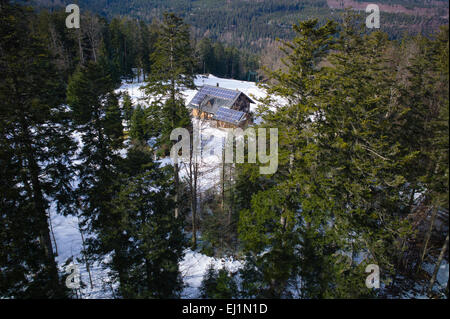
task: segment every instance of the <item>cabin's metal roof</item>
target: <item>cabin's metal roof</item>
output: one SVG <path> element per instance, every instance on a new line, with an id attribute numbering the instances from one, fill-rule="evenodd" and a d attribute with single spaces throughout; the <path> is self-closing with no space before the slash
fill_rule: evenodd
<path id="1" fill-rule="evenodd" d="M 190 102 L 188 106 L 192 108 L 202 108 L 202 112 L 203 111 L 211 113 L 215 113 L 218 107 L 222 107 L 229 108 L 234 104 L 241 94 L 245 94 L 237 90 L 234 90 L 206 85 L 204 85 L 197 93 L 194 97 Z M 211 104 L 211 108 L 205 107 L 208 102 Z M 250 103 L 254 103 L 251 99 L 247 97 L 250 101 Z M 208 111 L 209 108 L 211 112 Z"/>
<path id="2" fill-rule="evenodd" d="M 227 108 L 219 107 L 215 113 L 213 117 L 213 119 L 237 125 L 244 119 L 245 115 L 245 113 L 240 111 L 234 110 Z"/>

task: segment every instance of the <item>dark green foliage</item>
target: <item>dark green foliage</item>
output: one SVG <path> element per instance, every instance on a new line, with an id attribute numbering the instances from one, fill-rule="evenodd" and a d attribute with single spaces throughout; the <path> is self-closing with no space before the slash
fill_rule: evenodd
<path id="1" fill-rule="evenodd" d="M 202 210 L 202 222 L 200 229 L 204 243 L 204 251 L 209 253 L 206 255 L 215 256 L 234 255 L 237 251 L 238 247 L 237 230 L 237 217 L 227 210 L 224 210 L 220 204 L 221 200 L 218 196 L 214 196 L 206 205 Z"/>
<path id="2" fill-rule="evenodd" d="M 232 274 L 225 268 L 218 270 L 214 269 L 214 265 L 210 265 L 204 277 L 200 288 L 201 298 L 208 299 L 229 299 L 238 297 L 238 288 L 233 274 Z"/>
<path id="3" fill-rule="evenodd" d="M 70 212 L 71 174 L 70 158 L 73 152 L 73 143 L 71 139 L 66 110 L 62 105 L 64 94 L 64 90 L 50 54 L 44 45 L 44 41 L 32 28 L 35 18 L 30 10 L 2 2 L 0 10 L 0 71 L 2 78 L 0 82 L 0 199 L 0 241 L 2 248 L 0 254 L 0 296 L 20 298 L 60 298 L 68 296 L 59 277 L 50 235 L 47 211 L 52 199 L 60 212 Z"/>
<path id="4" fill-rule="evenodd" d="M 131 119 L 130 136 L 133 140 L 134 139 L 142 141 L 147 141 L 152 135 L 151 129 L 149 123 L 145 110 L 140 106 L 142 105 L 137 105 L 134 111 Z"/>
<path id="5" fill-rule="evenodd" d="M 74 128 L 81 134 L 83 146 L 78 157 L 80 164 L 76 166 L 80 182 L 75 195 L 80 205 L 83 228 L 96 235 L 95 239 L 88 240 L 86 254 L 100 257 L 112 251 L 118 251 L 124 239 L 118 236 L 113 243 L 107 240 L 111 232 L 117 230 L 119 221 L 111 217 L 113 208 L 111 203 L 118 190 L 117 180 L 119 172 L 118 167 L 120 159 L 116 151 L 122 147 L 123 138 L 121 114 L 117 97 L 113 92 L 114 84 L 106 67 L 101 63 L 88 62 L 86 66 L 79 68 L 70 81 L 67 92 L 67 102 L 71 108 Z"/>
<path id="6" fill-rule="evenodd" d="M 178 264 L 182 258 L 185 245 L 185 240 L 180 219 L 176 220 L 173 213 L 174 205 L 172 198 L 174 189 L 171 177 L 173 173 L 168 167 L 162 168 L 152 161 L 152 154 L 148 147 L 138 143 L 131 148 L 123 165 L 120 190 L 113 204 L 112 218 L 118 221 L 118 225 L 108 233 L 107 241 L 114 241 L 118 238 L 123 237 L 127 239 L 121 243 L 122 254 L 114 253 L 111 268 L 115 271 L 120 282 L 120 295 L 126 298 L 172 298 L 177 297 L 182 287 L 182 283 L 178 269 Z"/>
<path id="7" fill-rule="evenodd" d="M 163 151 L 167 152 L 171 144 L 170 137 L 172 130 L 179 127 L 190 128 L 191 124 L 189 112 L 185 105 L 185 101 L 181 92 L 183 88 L 194 88 L 194 62 L 193 51 L 190 44 L 190 38 L 188 26 L 179 18 L 172 14 L 165 13 L 163 22 L 160 26 L 154 53 L 150 56 L 152 63 L 152 72 L 147 81 L 145 88 L 146 94 L 154 96 L 155 100 L 152 104 L 153 109 L 160 109 L 159 114 L 160 115 L 158 128 L 160 133 L 159 141 L 159 145 Z"/>
<path id="8" fill-rule="evenodd" d="M 225 46 L 220 42 L 213 43 L 209 38 L 204 38 L 197 44 L 197 53 L 199 60 L 198 65 L 196 69 L 197 73 L 211 73 L 217 76 L 237 79 L 248 80 L 249 72 L 255 71 L 259 69 L 258 57 L 255 55 L 249 54 L 244 51 L 240 51 L 235 47 Z"/>
<path id="9" fill-rule="evenodd" d="M 271 80 L 265 87 L 269 93 L 285 97 L 288 105 L 279 105 L 269 97 L 262 101 L 273 108 L 262 107 L 260 111 L 264 119 L 264 126 L 280 128 L 279 167 L 276 175 L 263 177 L 258 176 L 255 169 L 246 164 L 239 168 L 238 188 L 252 189 L 249 195 L 239 191 L 241 211 L 239 231 L 246 251 L 252 253 L 252 266 L 246 267 L 243 276 L 244 295 L 255 296 L 257 287 L 267 296 L 288 297 L 297 282 L 300 286 L 299 295 L 306 298 L 367 297 L 375 295 L 364 286 L 364 266 L 373 262 L 382 268 L 382 280 L 387 284 L 392 283 L 399 271 L 409 275 L 403 265 L 406 246 L 415 236 L 410 223 L 417 203 L 414 199 L 418 192 L 427 191 L 425 196 L 448 208 L 447 195 L 443 196 L 449 180 L 437 182 L 440 191 L 434 192 L 433 182 L 422 176 L 435 176 L 429 169 L 440 169 L 447 160 L 448 151 L 434 145 L 435 135 L 447 136 L 436 127 L 444 124 L 448 107 L 447 92 L 436 92 L 434 86 L 445 81 L 445 72 L 437 72 L 434 67 L 439 56 L 430 42 L 418 39 L 413 42 L 424 52 L 411 59 L 409 71 L 396 73 L 391 71 L 399 61 L 389 55 L 397 49 L 398 44 L 389 42 L 386 35 L 380 32 L 365 34 L 353 16 L 349 14 L 338 31 L 332 23 L 319 28 L 316 21 L 305 21 L 294 27 L 298 35 L 292 42 L 284 42 L 285 70 L 267 71 Z M 445 44 L 440 47 L 442 56 L 446 54 Z M 408 80 L 394 80 L 406 76 Z"/>
<path id="10" fill-rule="evenodd" d="M 38 15 L 37 28 L 48 47 L 55 56 L 54 63 L 64 76 L 65 82 L 78 66 L 91 61 L 98 62 L 101 58 L 105 59 L 110 71 L 111 77 L 115 83 L 119 83 L 121 79 L 145 79 L 152 72 L 150 56 L 154 53 L 158 39 L 159 27 L 156 19 L 149 24 L 143 21 L 137 21 L 128 17 L 119 18 L 115 17 L 108 21 L 104 18 L 89 11 L 81 8 L 80 29 L 68 29 L 65 24 L 67 13 L 63 10 L 56 10 L 51 13 L 43 9 Z M 254 71 L 258 68 L 257 57 L 245 51 L 239 50 L 235 47 L 225 46 L 217 40 L 212 41 L 206 38 L 193 47 L 198 60 L 193 66 L 196 73 L 208 72 L 220 76 L 248 80 L 248 71 Z M 209 51 L 213 55 L 208 57 Z"/>
<path id="11" fill-rule="evenodd" d="M 109 27 L 105 35 L 106 49 L 108 56 L 115 66 L 119 75 L 131 78 L 136 75 L 141 75 L 141 70 L 145 75 L 151 72 L 150 66 L 149 55 L 153 52 L 157 34 L 155 28 L 144 23 L 127 18 L 113 18 L 107 27 Z M 140 70 L 138 74 L 133 74 L 133 68 Z"/>
<path id="12" fill-rule="evenodd" d="M 182 0 L 129 0 L 125 2 L 120 0 L 79 0 L 81 11 L 90 10 L 104 15 L 111 19 L 118 15 L 122 16 L 126 15 L 134 19 L 140 19 L 149 22 L 156 18 L 159 19 L 165 11 L 173 12 L 184 19 L 192 27 L 194 36 L 198 38 L 208 37 L 215 41 L 220 41 L 251 52 L 258 51 L 277 38 L 284 39 L 291 39 L 296 35 L 291 26 L 299 20 L 317 18 L 322 25 L 329 19 L 340 20 L 340 15 L 344 10 L 329 7 L 329 2 L 325 0 L 267 0 L 261 1 L 231 0 L 220 2 L 209 0 L 186 1 Z M 409 9 L 418 8 L 424 13 L 425 8 L 431 8 L 431 14 L 407 14 L 400 12 L 391 13 L 382 11 L 381 20 L 382 31 L 387 32 L 391 38 L 400 38 L 408 34 L 424 33 L 429 35 L 437 31 L 440 25 L 448 23 L 448 19 L 444 18 L 448 11 L 448 1 L 442 0 L 431 2 L 420 0 L 415 1 L 407 0 L 378 0 L 377 5 L 401 5 Z M 45 7 L 52 6 L 60 6 L 60 3 L 50 4 L 46 0 L 35 1 Z"/>
<path id="13" fill-rule="evenodd" d="M 279 106 L 276 113 L 263 108 L 265 122 L 264 127 L 279 127 L 279 167 L 277 173 L 272 176 L 260 176 L 248 165 L 243 165 L 240 170 L 243 175 L 238 182 L 238 187 L 248 184 L 245 179 L 254 182 L 257 190 L 251 197 L 250 205 L 241 211 L 239 225 L 239 233 L 246 250 L 254 253 L 254 261 L 262 275 L 262 295 L 272 297 L 290 297 L 290 291 L 288 285 L 291 278 L 296 278 L 299 269 L 306 264 L 315 269 L 320 269 L 322 249 L 332 250 L 329 246 L 332 241 L 325 228 L 328 211 L 319 212 L 316 208 L 324 209 L 323 204 L 319 204 L 320 197 L 313 193 L 314 189 L 307 186 L 309 181 L 314 185 L 315 176 L 306 165 L 312 150 L 309 150 L 308 139 L 311 135 L 310 118 L 316 108 L 309 98 L 314 90 L 314 76 L 317 72 L 317 65 L 327 53 L 333 43 L 333 36 L 335 32 L 335 24 L 329 23 L 322 27 L 318 26 L 317 21 L 305 21 L 294 27 L 299 36 L 291 43 L 284 43 L 285 61 L 288 70 L 269 72 L 276 84 L 267 86 L 269 94 L 281 95 L 288 98 L 290 102 L 285 106 Z M 312 236 L 314 241 L 313 253 L 307 254 L 300 249 L 307 249 L 307 236 Z M 302 276 L 302 287 L 307 285 L 307 278 Z M 300 149 L 305 149 L 305 156 L 300 157 Z M 274 103 L 269 99 L 264 101 L 268 105 Z M 307 295 L 305 290 L 305 296 L 314 297 L 314 293 Z"/>
<path id="14" fill-rule="evenodd" d="M 128 128 L 130 127 L 132 120 L 133 112 L 134 112 L 133 108 L 133 104 L 130 95 L 127 93 L 129 92 L 126 92 L 121 95 L 123 96 L 122 109 L 123 117 L 124 119 L 127 123 Z"/>
<path id="15" fill-rule="evenodd" d="M 117 296 L 125 298 L 178 298 L 183 287 L 179 267 L 186 245 L 184 215 L 191 203 L 193 233 L 200 232 L 203 251 L 215 256 L 244 254 L 241 291 L 237 287 L 236 274 L 210 267 L 201 285 L 202 298 L 360 298 L 399 296 L 413 285 L 424 286 L 428 275 L 421 269 L 421 262 L 432 260 L 445 234 L 434 232 L 425 245 L 423 225 L 428 225 L 426 211 L 448 211 L 448 80 L 448 26 L 433 38 L 407 37 L 401 42 L 391 41 L 384 32 L 365 30 L 362 17 L 347 13 L 339 24 L 321 19 L 300 22 L 291 28 L 285 27 L 300 16 L 284 13 L 321 14 L 327 11 L 325 1 L 229 1 L 219 17 L 215 1 L 170 1 L 134 2 L 146 8 L 184 10 L 186 21 L 194 22 L 193 34 L 203 38 L 197 43 L 182 18 L 166 12 L 163 21 L 149 25 L 126 18 L 107 19 L 82 11 L 82 29 L 66 29 L 64 11 L 36 13 L 1 0 L 0 20 L 0 298 L 70 298 L 58 270 L 48 220 L 49 209 L 79 217 L 81 231 L 87 235 L 82 252 L 92 261 L 105 262 L 113 282 L 118 283 Z M 194 75 L 199 72 L 244 79 L 258 68 L 257 57 L 215 40 L 220 39 L 239 47 L 256 48 L 275 35 L 293 40 L 282 42 L 283 68 L 276 70 L 265 69 L 268 79 L 262 86 L 269 94 L 256 114 L 263 119 L 261 126 L 279 128 L 278 172 L 261 176 L 258 164 L 222 165 L 221 195 L 198 193 L 196 165 L 190 164 L 189 188 L 180 181 L 178 165 L 164 167 L 156 162 L 157 154 L 167 155 L 173 142 L 168 137 L 175 127 L 191 128 L 191 120 L 182 91 L 194 87 Z M 149 107 L 134 106 L 129 95 L 124 93 L 122 107 L 115 91 L 121 81 L 144 75 L 146 94 L 153 100 Z M 367 264 L 380 265 L 383 289 L 369 290 L 365 285 Z M 81 139 L 82 145 L 77 151 L 73 136 Z M 111 1 L 111 11 L 121 7 L 117 2 Z M 405 0 L 393 0 L 388 3 L 405 5 Z M 127 135 L 123 131 L 122 120 L 126 121 Z M 199 22 L 197 10 L 205 16 Z M 273 96 L 284 97 L 283 104 Z"/>

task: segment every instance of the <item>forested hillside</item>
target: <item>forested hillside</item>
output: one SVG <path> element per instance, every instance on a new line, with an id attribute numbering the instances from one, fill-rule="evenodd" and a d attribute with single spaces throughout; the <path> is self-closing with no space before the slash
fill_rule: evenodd
<path id="1" fill-rule="evenodd" d="M 220 1 L 212 0 L 196 0 L 192 1 L 176 0 L 79 0 L 81 10 L 88 10 L 102 15 L 110 19 L 115 16 L 127 16 L 149 22 L 155 18 L 160 18 L 164 11 L 173 12 L 185 19 L 193 28 L 193 35 L 200 38 L 207 37 L 234 45 L 240 48 L 259 50 L 265 47 L 277 38 L 290 38 L 294 36 L 291 26 L 299 20 L 318 18 L 320 23 L 324 23 L 327 19 L 338 19 L 344 8 L 351 7 L 364 11 L 369 1 L 297 0 L 265 0 L 261 1 L 235 0 Z M 448 1 L 440 0 L 431 2 L 424 0 L 382 0 L 376 2 L 382 11 L 381 20 L 381 29 L 389 34 L 390 38 L 397 38 L 406 32 L 413 34 L 429 34 L 437 31 L 440 25 L 448 23 Z M 59 6 L 64 3 L 60 1 L 35 0 L 31 2 L 46 7 Z"/>
<path id="2" fill-rule="evenodd" d="M 212 1 L 159 1 L 125 2 L 108 1 L 106 17 L 82 9 L 80 28 L 66 28 L 64 10 L 38 10 L 4 0 L 0 4 L 0 299 L 29 298 L 133 298 L 164 299 L 191 298 L 321 299 L 330 298 L 448 298 L 449 184 L 449 26 L 444 24 L 432 35 L 406 35 L 399 40 L 382 31 L 365 27 L 365 18 L 352 11 L 340 12 L 340 19 L 298 19 L 297 13 L 328 11 L 325 2 L 303 2 L 304 10 L 292 1 L 227 1 L 225 8 L 241 7 L 238 16 L 247 21 L 242 44 L 252 39 L 253 30 L 260 30 L 256 16 L 285 18 L 286 27 L 278 25 L 262 36 L 290 37 L 278 43 L 282 48 L 272 56 L 280 65 L 265 64 L 247 51 L 210 37 L 187 23 L 197 18 L 204 22 L 220 10 Z M 196 116 L 188 104 L 204 84 L 240 95 L 238 89 L 250 96 L 246 137 L 227 140 L 228 133 L 214 117 Z M 181 159 L 177 148 L 180 142 L 179 128 L 188 137 L 188 155 Z M 258 84 L 246 80 L 260 67 L 266 73 Z M 379 286 L 368 280 L 367 269 L 379 269 Z M 226 29 L 240 23 L 229 21 L 208 32 L 226 33 Z M 79 283 L 65 266 L 69 265 L 82 269 Z M 258 139 L 258 153 L 250 160 L 251 138 Z M 261 169 L 272 163 L 268 155 L 273 155 L 276 170 L 262 173 Z M 237 147 L 228 163 L 225 142 Z M 245 161 L 238 161 L 238 143 L 241 147 Z M 265 138 L 265 131 L 277 132 L 275 137 Z M 148 14 L 139 7 L 152 3 Z M 101 13 L 101 3 L 89 9 Z M 128 15 L 142 15 L 143 20 L 131 19 Z M 289 28 L 287 20 L 296 18 L 296 23 Z M 125 16 L 113 16 L 120 7 Z M 406 5 L 406 0 L 385 3 Z M 164 10 L 182 11 L 181 16 Z M 213 97 L 223 104 L 226 97 Z"/>

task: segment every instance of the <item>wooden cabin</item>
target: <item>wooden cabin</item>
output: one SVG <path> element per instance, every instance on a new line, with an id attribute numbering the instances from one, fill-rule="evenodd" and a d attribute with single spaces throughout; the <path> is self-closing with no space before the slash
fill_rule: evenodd
<path id="1" fill-rule="evenodd" d="M 216 122 L 218 127 L 229 127 L 233 128 L 238 127 L 245 127 L 252 123 L 252 118 L 250 112 L 250 103 L 256 103 L 241 91 L 228 89 L 215 86 L 204 85 L 194 97 L 188 105 L 188 107 L 192 109 L 192 115 L 198 118 L 211 120 Z"/>

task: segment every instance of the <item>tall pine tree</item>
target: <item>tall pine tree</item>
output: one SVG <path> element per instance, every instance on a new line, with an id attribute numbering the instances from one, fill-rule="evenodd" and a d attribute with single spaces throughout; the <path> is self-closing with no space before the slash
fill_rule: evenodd
<path id="1" fill-rule="evenodd" d="M 33 13 L 28 9 L 2 2 L 0 9 L 0 70 L 2 77 L 0 84 L 0 140 L 1 148 L 0 167 L 1 181 L 0 222 L 2 226 L 0 237 L 2 248 L 0 255 L 1 272 L 0 277 L 0 295 L 9 297 L 59 298 L 67 295 L 59 276 L 49 229 L 48 212 L 50 200 L 54 200 L 59 212 L 63 212 L 69 208 L 71 170 L 70 159 L 73 148 L 66 110 L 64 106 L 64 87 L 52 61 L 52 57 L 46 49 L 44 39 L 35 33 L 32 27 L 35 21 Z"/>
<path id="2" fill-rule="evenodd" d="M 152 65 L 151 67 L 152 71 L 148 78 L 145 87 L 145 92 L 154 99 L 152 103 L 154 107 L 149 109 L 159 109 L 159 129 L 160 135 L 158 141 L 160 151 L 167 155 L 173 142 L 170 141 L 170 135 L 173 129 L 178 128 L 188 128 L 192 132 L 189 112 L 185 104 L 185 100 L 181 90 L 188 88 L 194 88 L 194 69 L 195 65 L 193 51 L 191 47 L 190 40 L 189 27 L 184 23 L 182 19 L 171 13 L 165 13 L 163 21 L 160 28 L 154 52 L 151 56 Z M 175 186 L 176 190 L 175 201 L 176 203 L 175 214 L 178 217 L 180 209 L 180 192 L 179 167 L 177 163 L 174 163 Z"/>

